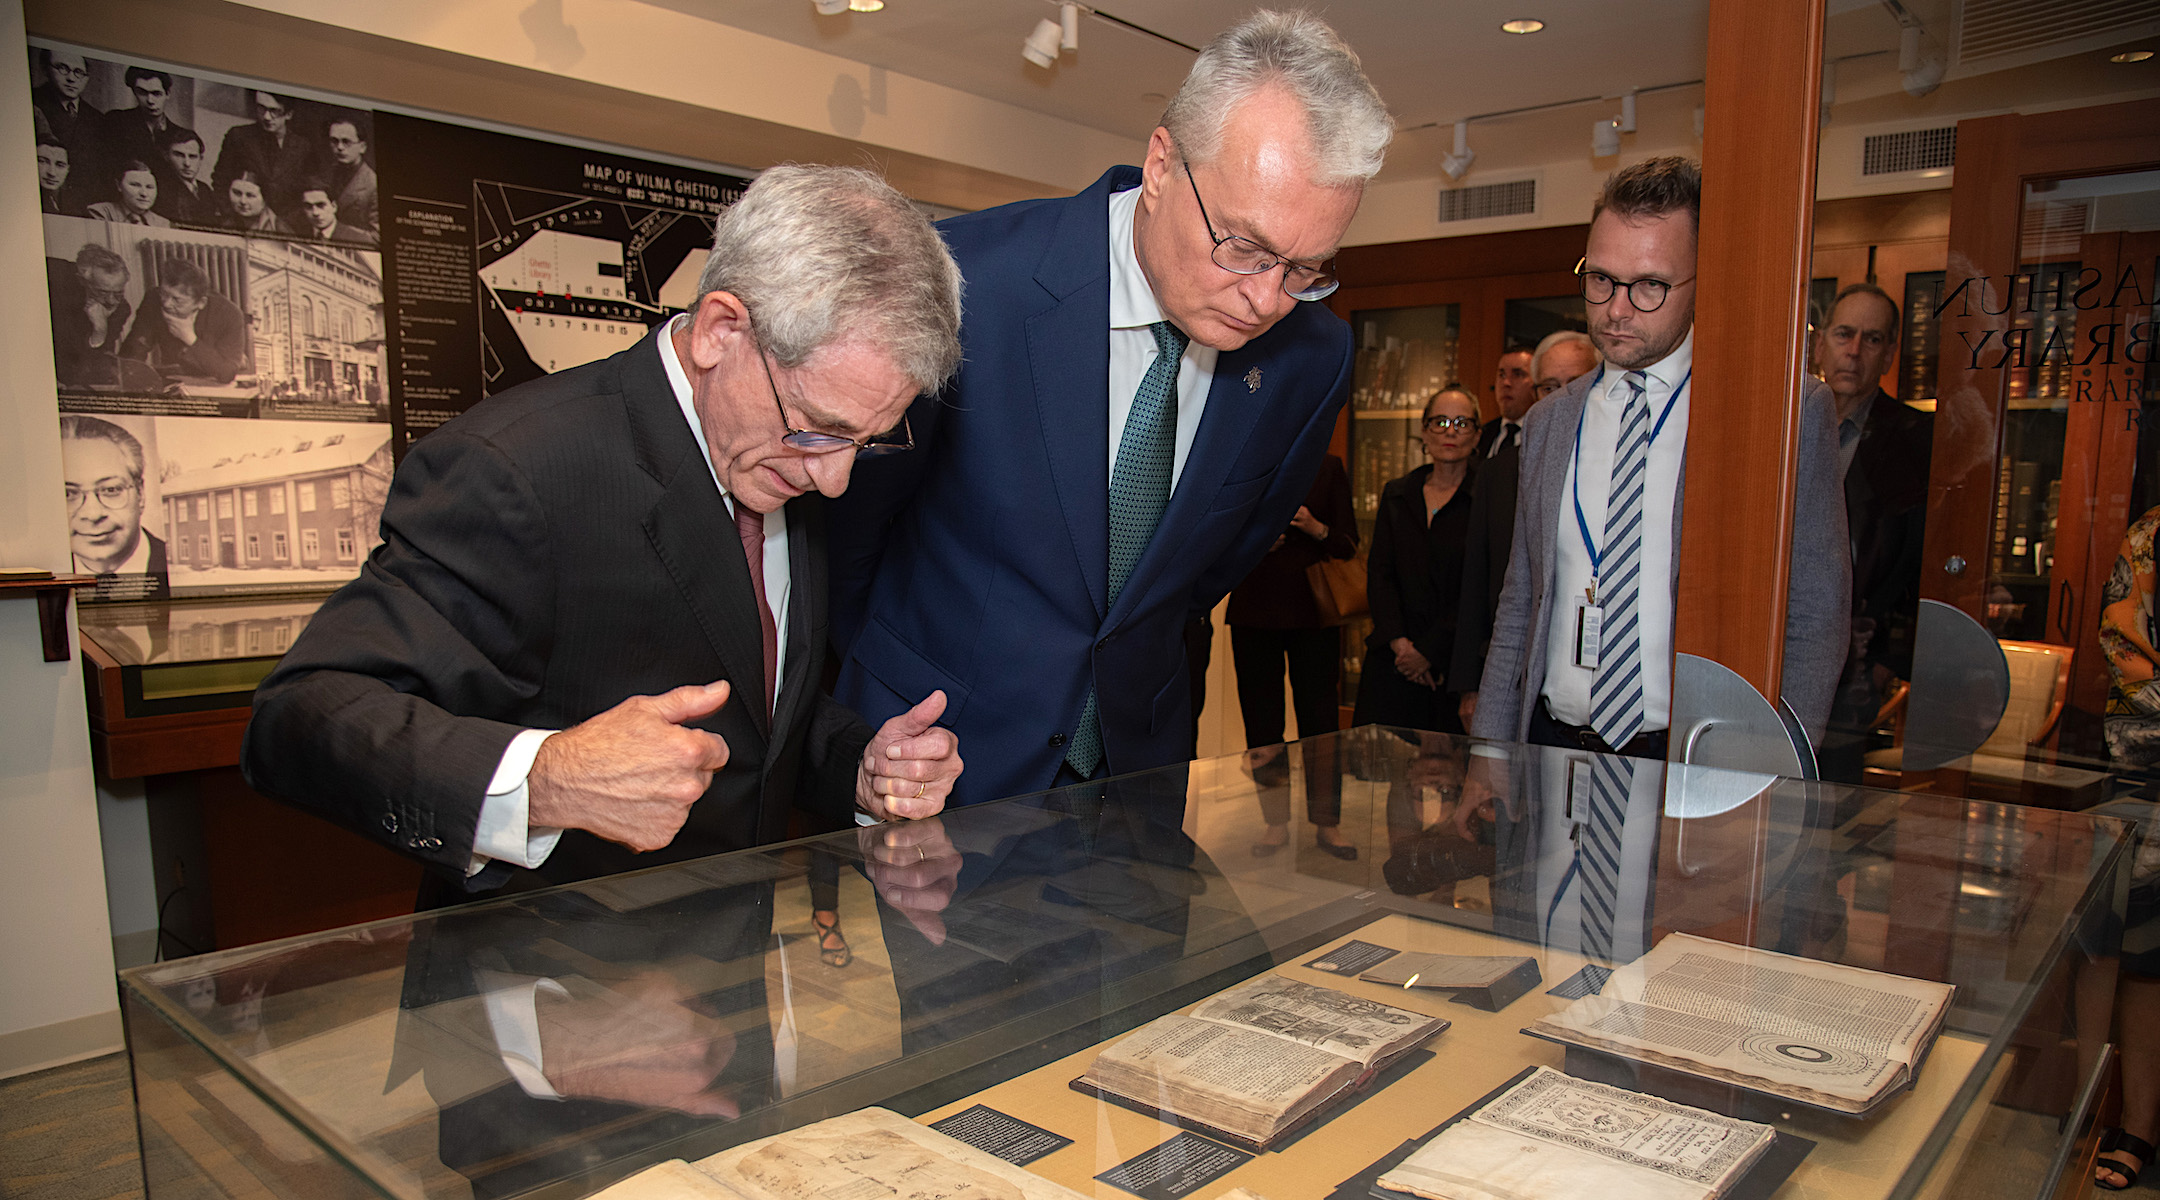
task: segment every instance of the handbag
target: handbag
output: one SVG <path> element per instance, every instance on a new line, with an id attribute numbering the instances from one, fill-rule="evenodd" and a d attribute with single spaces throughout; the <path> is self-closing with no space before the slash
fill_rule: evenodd
<path id="1" fill-rule="evenodd" d="M 1324 624 L 1339 625 L 1369 613 L 1366 558 L 1362 554 L 1348 560 L 1327 558 L 1306 567 L 1307 579 Z"/>

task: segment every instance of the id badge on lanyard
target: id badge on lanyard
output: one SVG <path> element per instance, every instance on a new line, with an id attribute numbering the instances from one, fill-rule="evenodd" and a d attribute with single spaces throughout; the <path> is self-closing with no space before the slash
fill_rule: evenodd
<path id="1" fill-rule="evenodd" d="M 1595 600 L 1596 588 L 1594 582 L 1586 591 L 1584 598 L 1578 603 L 1573 656 L 1574 666 L 1595 671 L 1599 665 L 1603 609 Z"/>

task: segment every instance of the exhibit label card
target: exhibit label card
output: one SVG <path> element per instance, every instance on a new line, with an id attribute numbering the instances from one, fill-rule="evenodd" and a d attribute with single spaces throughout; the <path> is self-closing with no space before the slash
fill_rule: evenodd
<path id="1" fill-rule="evenodd" d="M 1231 1148 L 1187 1131 L 1094 1177 L 1146 1200 L 1180 1200 L 1255 1157 L 1246 1152 Z"/>
<path id="2" fill-rule="evenodd" d="M 1355 976 L 1397 955 L 1397 950 L 1360 940 L 1353 940 L 1305 962 L 1305 966 L 1319 971 L 1347 976 Z"/>
<path id="3" fill-rule="evenodd" d="M 1061 1136 L 983 1105 L 977 1105 L 932 1123 L 929 1127 L 1014 1165 L 1023 1166 L 1072 1144 L 1073 1139 Z"/>

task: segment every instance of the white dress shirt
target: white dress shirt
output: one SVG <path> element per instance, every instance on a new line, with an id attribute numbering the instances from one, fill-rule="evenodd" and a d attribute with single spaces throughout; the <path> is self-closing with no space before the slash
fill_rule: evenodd
<path id="1" fill-rule="evenodd" d="M 1543 696 L 1555 720 L 1570 725 L 1589 726 L 1594 670 L 1574 665 L 1577 616 L 1595 576 L 1575 512 L 1579 500 L 1582 519 L 1603 552 L 1611 472 L 1627 393 L 1621 369 L 1606 366 L 1590 389 L 1561 502 Z M 1647 402 L 1654 429 L 1663 417 L 1663 426 L 1649 446 L 1644 496 L 1638 616 L 1643 692 L 1643 732 L 1667 729 L 1670 721 L 1674 599 L 1671 570 L 1675 552 L 1672 518 L 1684 461 L 1690 402 L 1684 388 L 1692 369 L 1692 330 L 1669 356 L 1645 369 Z M 1610 607 L 1602 618 L 1608 639 L 1618 622 Z"/>
<path id="2" fill-rule="evenodd" d="M 1135 213 L 1141 190 L 1137 187 L 1112 194 L 1108 200 L 1110 289 L 1108 348 L 1108 463 L 1113 474 L 1121 438 L 1138 387 L 1160 351 L 1150 325 L 1169 319 L 1162 310 L 1137 259 L 1135 248 Z M 1177 380 L 1177 418 L 1171 480 L 1173 494 L 1202 418 L 1219 351 L 1189 341 L 1182 357 Z"/>
<path id="3" fill-rule="evenodd" d="M 1487 451 L 1486 456 L 1489 459 L 1497 458 L 1503 447 L 1511 443 L 1519 444 L 1521 437 L 1521 429 L 1520 422 L 1502 418 L 1501 427 Z"/>
<path id="4" fill-rule="evenodd" d="M 477 824 L 472 859 L 466 874 L 476 874 L 495 858 L 526 868 L 537 868 L 549 856 L 563 831 L 553 827 L 530 828 L 527 778 L 540 746 L 554 731 L 533 729 L 518 733 L 509 744 L 488 786 Z M 765 514 L 763 553 L 765 592 L 779 632 L 776 678 L 784 678 L 791 583 L 785 509 Z M 690 383 L 674 349 L 672 333 L 687 317 L 678 314 L 657 340 L 664 371 L 708 470 L 732 516 L 733 503 L 712 465 L 710 449 L 694 406 Z M 720 549 L 737 553 L 740 543 L 730 528 Z"/>

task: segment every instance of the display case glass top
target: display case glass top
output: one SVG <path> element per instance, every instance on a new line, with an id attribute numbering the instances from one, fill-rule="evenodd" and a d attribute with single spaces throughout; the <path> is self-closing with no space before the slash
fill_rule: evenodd
<path id="1" fill-rule="evenodd" d="M 1027 1169 L 1088 1194 L 1121 1195 L 1093 1177 L 1178 1135 L 1174 1126 L 1070 1087 L 1106 1042 L 1267 972 L 1447 1019 L 1451 1027 L 1295 1136 L 1234 1168 L 1196 1195 L 1248 1185 L 1276 1198 L 1324 1195 L 1531 1066 L 1582 1067 L 1557 1045 L 1521 1032 L 1674 933 L 1956 985 L 1954 1003 L 1913 1084 L 1859 1118 L 1729 1092 L 1749 1116 L 1813 1143 L 1785 1195 L 1907 1196 L 1983 1172 L 2031 1195 L 2059 1168 L 2057 1118 L 2067 1116 L 2106 1031 L 2075 1028 L 2066 980 L 2113 953 L 2127 882 L 2128 825 L 2102 817 L 1614 759 L 1368 728 L 1326 737 L 1331 756 L 1264 750 L 843 833 L 133 970 L 122 977 L 150 1195 L 586 1196 L 656 1162 L 701 1156 L 875 1104 L 929 1122 L 984 1106 L 1068 1140 Z M 1365 958 L 1387 952 L 1527 958 L 1536 982 L 1506 997 L 1364 980 Z M 819 937 L 812 912 L 837 913 L 846 951 Z M 1489 803 L 1464 803 L 1465 774 L 1495 786 Z"/>

